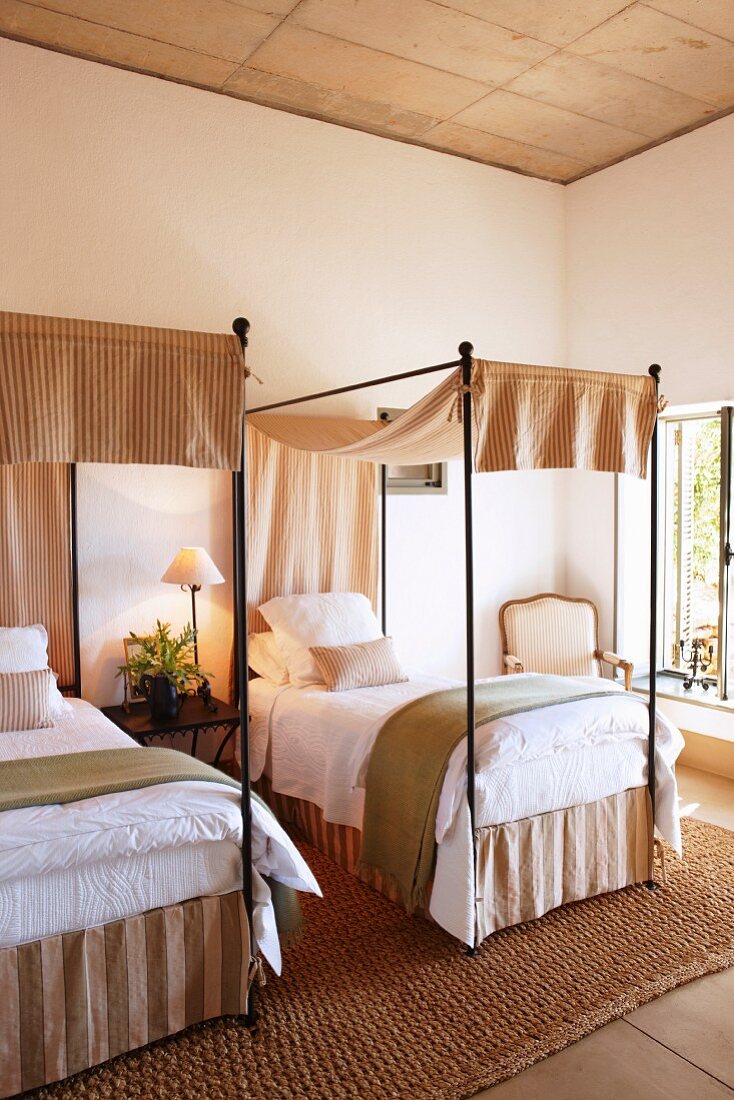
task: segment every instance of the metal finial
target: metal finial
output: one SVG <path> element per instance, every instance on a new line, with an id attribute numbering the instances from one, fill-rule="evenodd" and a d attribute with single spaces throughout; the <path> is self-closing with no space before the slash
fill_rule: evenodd
<path id="1" fill-rule="evenodd" d="M 248 333 L 250 329 L 250 323 L 245 317 L 238 317 L 233 321 L 232 326 L 233 331 L 239 337 L 244 349 L 248 344 Z"/>
<path id="2" fill-rule="evenodd" d="M 661 375 L 661 366 L 657 364 L 654 364 L 649 367 L 648 373 L 654 378 L 657 383 L 660 383 Z"/>
<path id="3" fill-rule="evenodd" d="M 460 344 L 458 349 L 459 353 L 462 358 L 470 358 L 473 356 L 474 348 L 473 344 L 467 341 L 465 341 Z"/>

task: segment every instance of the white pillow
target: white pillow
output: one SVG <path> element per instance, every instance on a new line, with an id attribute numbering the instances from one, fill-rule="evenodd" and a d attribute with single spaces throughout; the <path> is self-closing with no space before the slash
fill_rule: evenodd
<path id="1" fill-rule="evenodd" d="M 272 630 L 292 683 L 298 686 L 324 682 L 324 678 L 309 650 L 312 646 L 346 645 L 376 640 L 384 636 L 369 601 L 363 594 L 342 592 L 275 597 L 258 609 Z"/>
<path id="2" fill-rule="evenodd" d="M 250 668 L 260 676 L 278 685 L 283 685 L 289 682 L 288 670 L 283 659 L 273 632 L 268 630 L 267 632 L 250 634 L 248 638 L 248 663 Z"/>
<path id="3" fill-rule="evenodd" d="M 48 668 L 48 636 L 45 628 L 41 623 L 24 627 L 0 627 L 0 673 L 12 673 L 38 671 Z M 62 717 L 73 710 L 58 690 L 54 674 L 49 679 L 49 713 L 52 718 Z"/>
<path id="4" fill-rule="evenodd" d="M 51 718 L 59 718 L 73 713 L 73 709 L 68 700 L 64 698 L 57 686 L 58 674 L 51 670 L 52 674 L 50 679 L 49 692 L 49 714 Z"/>

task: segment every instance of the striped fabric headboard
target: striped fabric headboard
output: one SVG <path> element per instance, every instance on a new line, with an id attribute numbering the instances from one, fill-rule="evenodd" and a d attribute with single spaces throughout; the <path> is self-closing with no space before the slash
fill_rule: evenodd
<path id="1" fill-rule="evenodd" d="M 33 464 L 0 466 L 0 625 L 12 626 L 42 623 L 49 634 L 49 662 L 54 671 L 59 673 L 59 685 L 71 690 L 78 681 L 75 657 L 70 467 L 64 464 Z"/>

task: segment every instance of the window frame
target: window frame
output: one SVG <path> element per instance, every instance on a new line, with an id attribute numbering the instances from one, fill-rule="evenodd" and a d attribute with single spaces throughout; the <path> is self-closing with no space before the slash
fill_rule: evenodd
<path id="1" fill-rule="evenodd" d="M 419 465 L 425 466 L 426 472 L 425 476 L 409 477 L 402 477 L 389 474 L 391 467 L 387 466 L 387 476 L 386 485 L 388 494 L 433 495 L 446 495 L 448 491 L 448 464 L 444 462 L 433 462 Z M 399 417 L 407 409 L 388 407 L 381 407 L 376 410 L 378 419 L 390 423 Z"/>
<path id="2" fill-rule="evenodd" d="M 692 406 L 666 409 L 659 417 L 661 428 L 658 441 L 659 452 L 659 494 L 660 506 L 658 514 L 659 548 L 658 572 L 659 576 L 659 635 L 664 652 L 658 654 L 658 671 L 683 679 L 686 675 L 686 670 L 673 666 L 668 648 L 667 626 L 669 573 L 668 564 L 669 545 L 672 534 L 671 496 L 668 491 L 671 457 L 668 451 L 668 425 L 694 420 L 718 420 L 721 432 L 719 526 L 717 673 L 704 678 L 717 689 L 710 702 L 727 701 L 729 691 L 728 676 L 730 657 L 730 646 L 734 644 L 734 638 L 728 628 L 728 610 L 734 598 L 731 590 L 734 583 L 734 562 L 727 563 L 727 547 L 731 547 L 734 521 L 732 495 L 732 460 L 734 456 L 734 405 L 727 402 L 696 407 Z M 682 565 L 680 550 L 677 556 L 679 575 Z M 706 702 L 697 695 L 696 702 Z M 680 592 L 680 577 L 676 588 Z M 682 453 L 677 460 L 682 462 Z"/>
<path id="3" fill-rule="evenodd" d="M 730 646 L 734 644 L 734 638 L 730 634 L 730 609 L 734 600 L 731 589 L 734 585 L 734 562 L 732 546 L 734 542 L 734 406 L 727 403 L 721 407 L 721 482 L 719 592 L 719 624 L 718 631 L 720 650 L 723 659 L 719 659 L 717 691 L 719 699 L 726 701 L 729 697 L 729 686 L 728 679 L 731 661 Z"/>

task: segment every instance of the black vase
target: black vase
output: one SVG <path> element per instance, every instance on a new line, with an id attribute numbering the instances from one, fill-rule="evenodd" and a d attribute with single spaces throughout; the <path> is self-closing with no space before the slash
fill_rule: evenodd
<path id="1" fill-rule="evenodd" d="M 148 674 L 142 674 L 139 680 L 139 685 L 149 705 L 152 718 L 159 720 L 174 719 L 178 716 L 180 708 L 179 696 L 176 686 L 169 681 L 166 676 L 158 674 L 154 677 Z"/>

